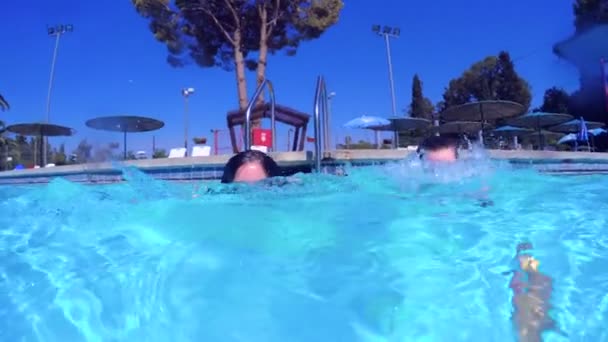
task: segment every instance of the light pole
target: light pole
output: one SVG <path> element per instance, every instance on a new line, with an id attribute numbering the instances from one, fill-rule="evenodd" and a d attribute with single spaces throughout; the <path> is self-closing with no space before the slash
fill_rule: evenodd
<path id="1" fill-rule="evenodd" d="M 46 110 L 45 122 L 48 124 L 50 121 L 51 97 L 55 71 L 55 67 L 56 63 L 59 45 L 60 37 L 64 34 L 69 32 L 73 32 L 73 25 L 69 24 L 65 25 L 57 25 L 53 27 L 47 27 L 47 32 L 48 36 L 55 37 L 55 43 L 51 65 L 50 76 L 47 95 Z M 43 161 L 43 165 L 47 165 L 46 164 L 47 137 L 44 137 L 43 142 L 39 142 L 44 144 L 43 149 L 44 152 L 41 160 Z"/>
<path id="2" fill-rule="evenodd" d="M 328 104 L 327 112 L 324 116 L 325 122 L 325 133 L 324 142 L 325 144 L 324 149 L 325 151 L 329 151 L 331 148 L 331 127 L 330 129 L 331 121 L 331 104 L 332 98 L 336 96 L 336 92 L 330 92 L 327 97 L 327 106 Z"/>
<path id="3" fill-rule="evenodd" d="M 194 94 L 195 90 L 195 89 L 191 87 L 189 88 L 183 88 L 182 91 L 182 95 L 184 98 L 184 146 L 186 149 L 186 156 L 188 156 L 188 124 L 189 126 L 188 113 L 189 110 L 188 105 L 188 99 L 190 95 Z"/>
<path id="4" fill-rule="evenodd" d="M 382 29 L 380 25 L 372 25 L 372 31 L 379 35 L 384 37 L 386 46 L 387 57 L 389 76 L 389 83 L 391 94 L 392 104 L 392 108 L 393 116 L 397 116 L 396 102 L 395 95 L 393 75 L 391 55 L 390 44 L 390 38 L 398 38 L 400 34 L 400 29 L 387 26 L 382 26 Z"/>
<path id="5" fill-rule="evenodd" d="M 380 25 L 372 25 L 372 31 L 380 36 L 383 36 L 385 41 L 386 46 L 387 58 L 389 73 L 389 84 L 391 93 L 392 107 L 392 112 L 393 118 L 397 116 L 396 102 L 393 76 L 391 55 L 390 44 L 390 38 L 398 38 L 400 35 L 400 29 L 398 28 L 386 26 L 381 27 Z M 394 140 L 395 148 L 399 147 L 398 146 L 398 132 L 394 130 Z"/>

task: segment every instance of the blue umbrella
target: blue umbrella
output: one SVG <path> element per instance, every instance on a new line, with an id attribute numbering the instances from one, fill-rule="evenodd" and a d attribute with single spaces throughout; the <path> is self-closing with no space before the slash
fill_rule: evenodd
<path id="1" fill-rule="evenodd" d="M 558 142 L 558 144 L 562 144 L 574 141 L 576 141 L 577 137 L 575 134 L 571 133 L 570 133 L 561 138 Z"/>
<path id="2" fill-rule="evenodd" d="M 601 128 L 597 128 L 588 130 L 589 135 L 595 136 L 606 133 L 608 132 L 606 129 Z"/>
<path id="3" fill-rule="evenodd" d="M 370 116 L 363 115 L 363 116 L 351 120 L 344 125 L 347 128 L 370 129 L 376 130 L 384 128 L 386 126 L 390 125 L 390 121 L 386 119 L 378 117 Z"/>
<path id="4" fill-rule="evenodd" d="M 375 139 L 376 147 L 380 149 L 380 145 L 378 144 L 379 136 L 379 130 L 383 130 L 390 126 L 390 121 L 386 119 L 378 117 L 370 116 L 363 116 L 351 120 L 344 125 L 347 128 L 370 129 L 375 131 Z"/>

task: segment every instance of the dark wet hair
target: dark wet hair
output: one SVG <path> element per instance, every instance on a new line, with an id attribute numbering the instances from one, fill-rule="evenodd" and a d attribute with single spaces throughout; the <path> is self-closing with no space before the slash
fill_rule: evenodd
<path id="1" fill-rule="evenodd" d="M 454 148 L 457 158 L 458 156 L 458 151 L 457 151 L 459 143 L 458 139 L 452 137 L 446 136 L 431 136 L 422 141 L 417 150 L 417 151 L 421 159 L 423 157 L 425 152 L 432 152 L 447 148 Z"/>
<path id="2" fill-rule="evenodd" d="M 230 158 L 224 168 L 223 174 L 221 179 L 221 183 L 230 183 L 234 182 L 237 171 L 242 165 L 253 162 L 259 162 L 262 166 L 268 178 L 269 177 L 273 177 L 280 176 L 281 172 L 279 167 L 275 161 L 271 157 L 260 151 L 254 150 L 248 150 L 239 153 Z"/>

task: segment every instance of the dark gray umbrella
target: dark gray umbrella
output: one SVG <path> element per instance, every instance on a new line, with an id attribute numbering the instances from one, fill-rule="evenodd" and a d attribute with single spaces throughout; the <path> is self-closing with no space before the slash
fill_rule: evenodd
<path id="1" fill-rule="evenodd" d="M 435 132 L 446 134 L 458 133 L 459 134 L 465 134 L 478 132 L 482 130 L 482 123 L 473 121 L 454 121 L 450 122 L 447 122 L 437 127 L 433 127 L 432 130 Z"/>
<path id="2" fill-rule="evenodd" d="M 25 123 L 23 124 L 17 124 L 6 127 L 6 130 L 13 133 L 25 136 L 37 136 L 40 140 L 39 146 L 40 165 L 42 168 L 44 149 L 44 144 L 41 143 L 43 137 L 70 136 L 74 135 L 76 131 L 69 127 L 59 125 L 43 123 Z"/>
<path id="3" fill-rule="evenodd" d="M 426 129 L 431 125 L 431 121 L 426 119 L 421 118 L 407 117 L 400 117 L 396 118 L 390 118 L 391 125 L 390 126 L 392 130 L 397 131 L 407 131 L 421 129 Z"/>
<path id="4" fill-rule="evenodd" d="M 492 101 L 479 101 L 451 107 L 446 109 L 440 114 L 442 119 L 446 121 L 493 121 L 493 120 L 509 118 L 522 114 L 526 109 L 520 104 L 510 101 L 494 100 Z"/>
<path id="5" fill-rule="evenodd" d="M 127 133 L 144 132 L 158 130 L 164 126 L 164 122 L 149 117 L 131 116 L 107 116 L 105 117 L 99 117 L 86 121 L 86 125 L 91 128 L 101 130 L 107 131 L 122 132 L 124 136 L 123 140 L 124 158 L 127 159 Z"/>
<path id="6" fill-rule="evenodd" d="M 396 140 L 395 142 L 395 146 L 398 147 L 398 132 L 402 132 L 428 128 L 432 121 L 425 119 L 421 118 L 409 117 L 392 117 L 388 119 L 390 123 L 386 125 L 377 126 L 373 128 L 378 131 L 393 131 Z"/>
<path id="7" fill-rule="evenodd" d="M 495 121 L 499 119 L 503 119 L 513 117 L 519 115 L 525 111 L 525 108 L 520 104 L 512 101 L 494 100 L 489 101 L 479 101 L 451 107 L 447 109 L 440 114 L 441 118 L 446 121 L 478 121 L 484 123 L 488 121 Z M 483 144 L 483 134 L 484 126 L 480 126 L 479 135 L 479 139 Z"/>
<path id="8" fill-rule="evenodd" d="M 518 117 L 513 118 L 507 121 L 509 125 L 527 128 L 531 128 L 537 131 L 545 127 L 551 126 L 563 123 L 573 118 L 571 115 L 563 113 L 532 112 Z"/>

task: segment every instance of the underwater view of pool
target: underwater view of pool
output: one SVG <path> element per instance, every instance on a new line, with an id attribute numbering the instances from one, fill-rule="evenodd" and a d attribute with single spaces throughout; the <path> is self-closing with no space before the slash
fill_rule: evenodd
<path id="1" fill-rule="evenodd" d="M 595 175 L 558 177 L 493 162 L 460 165 L 427 171 L 405 163 L 350 169 L 346 177 L 326 175 L 298 175 L 284 186 L 227 186 L 212 182 L 179 184 L 158 181 L 133 171 L 126 183 L 98 186 L 76 184 L 58 179 L 47 185 L 0 188 L 0 341 L 378 341 L 516 341 L 509 275 L 518 242 L 531 241 L 542 272 L 553 278 L 552 312 L 557 328 L 543 333 L 544 341 L 608 341 L 608 221 L 608 177 Z"/>

